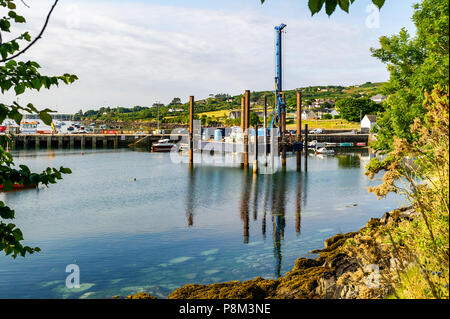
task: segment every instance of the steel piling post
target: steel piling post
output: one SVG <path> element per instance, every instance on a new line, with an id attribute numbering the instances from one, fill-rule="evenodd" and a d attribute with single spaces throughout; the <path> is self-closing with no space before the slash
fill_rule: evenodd
<path id="1" fill-rule="evenodd" d="M 297 91 L 297 116 L 296 127 L 297 131 L 296 136 L 296 141 L 297 143 L 301 143 L 302 139 L 301 131 L 301 127 L 302 121 L 301 123 L 302 117 L 301 119 L 302 113 L 302 96 L 300 91 Z M 301 171 L 301 150 L 297 152 L 296 156 L 297 158 L 297 171 Z"/>
<path id="2" fill-rule="evenodd" d="M 189 103 L 190 101 L 190 110 L 189 129 L 189 162 L 191 168 L 193 165 L 193 128 L 194 108 L 194 96 L 190 96 Z"/>

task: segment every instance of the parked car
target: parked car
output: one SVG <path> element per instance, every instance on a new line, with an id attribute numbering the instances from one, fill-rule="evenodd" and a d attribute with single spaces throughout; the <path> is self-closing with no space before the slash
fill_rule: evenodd
<path id="1" fill-rule="evenodd" d="M 311 134 L 322 134 L 323 132 L 323 130 L 321 129 L 314 129 L 309 132 Z"/>

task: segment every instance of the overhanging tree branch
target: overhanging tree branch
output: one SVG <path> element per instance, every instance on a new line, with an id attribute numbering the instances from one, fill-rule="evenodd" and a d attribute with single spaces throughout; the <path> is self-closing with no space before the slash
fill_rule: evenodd
<path id="1" fill-rule="evenodd" d="M 47 16 L 43 27 L 37 37 L 26 47 L 22 50 L 16 54 L 7 58 L 0 60 L 0 62 L 5 62 L 9 60 L 13 59 L 24 53 L 39 40 L 42 36 L 47 26 L 51 15 L 53 11 L 59 0 L 55 0 L 55 1 L 50 10 Z"/>

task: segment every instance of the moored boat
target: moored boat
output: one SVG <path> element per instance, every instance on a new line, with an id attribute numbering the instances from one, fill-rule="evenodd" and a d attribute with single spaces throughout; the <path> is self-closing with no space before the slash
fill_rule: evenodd
<path id="1" fill-rule="evenodd" d="M 340 143 L 339 146 L 344 147 L 353 147 L 354 145 L 354 143 Z"/>
<path id="2" fill-rule="evenodd" d="M 26 186 L 23 184 L 14 183 L 13 188 L 7 191 L 15 191 L 19 190 L 32 189 L 36 188 L 36 185 L 33 184 Z M 4 185 L 2 184 L 0 184 L 0 192 L 4 192 Z"/>
<path id="3" fill-rule="evenodd" d="M 157 142 L 158 143 L 153 144 L 151 149 L 153 153 L 154 152 L 170 152 L 173 146 L 174 147 L 176 145 L 168 142 L 171 140 L 167 139 L 162 139 Z"/>
<path id="4" fill-rule="evenodd" d="M 335 143 L 326 142 L 325 145 L 325 147 L 337 147 L 338 145 L 339 144 Z"/>

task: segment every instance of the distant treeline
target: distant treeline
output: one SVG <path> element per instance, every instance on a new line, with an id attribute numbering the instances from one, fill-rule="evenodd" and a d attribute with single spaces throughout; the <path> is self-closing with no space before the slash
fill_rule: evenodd
<path id="1" fill-rule="evenodd" d="M 151 107 L 147 106 L 135 106 L 131 108 L 119 107 L 102 107 L 97 110 L 89 110 L 85 112 L 81 110 L 74 115 L 75 120 L 123 121 L 154 120 L 160 119 L 160 121 L 170 123 L 187 123 L 189 112 L 189 102 L 182 103 L 180 98 L 176 97 L 168 104 L 154 103 Z M 315 100 L 324 99 L 336 100 L 349 97 L 358 98 L 364 96 L 370 97 L 378 93 L 382 83 L 374 83 L 368 82 L 362 85 L 346 87 L 342 86 L 315 86 L 300 88 L 302 95 L 304 105 L 311 105 Z M 197 100 L 195 108 L 196 113 L 201 113 L 214 111 L 240 109 L 242 95 L 231 96 L 225 93 L 220 93 L 201 100 Z M 250 101 L 253 106 L 263 106 L 264 102 L 264 96 L 266 96 L 270 107 L 274 102 L 274 95 L 273 91 L 259 91 L 251 93 Z M 288 111 L 293 111 L 296 107 L 296 90 L 285 90 L 285 95 Z"/>

